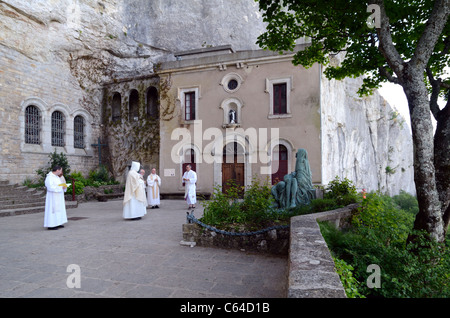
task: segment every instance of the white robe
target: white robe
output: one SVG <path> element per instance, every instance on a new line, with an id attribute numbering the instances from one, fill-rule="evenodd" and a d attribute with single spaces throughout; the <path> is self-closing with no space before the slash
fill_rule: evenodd
<path id="1" fill-rule="evenodd" d="M 128 174 L 125 189 L 123 205 L 123 218 L 130 219 L 144 216 L 147 212 L 146 211 L 147 202 L 145 194 L 145 185 L 144 181 L 141 177 L 136 170 L 130 170 Z"/>
<path id="2" fill-rule="evenodd" d="M 188 204 L 191 205 L 196 203 L 196 188 L 197 174 L 192 169 L 188 172 L 186 171 L 183 176 L 183 181 L 185 184 L 185 195 L 184 197 Z M 189 179 L 189 181 L 184 181 L 184 179 Z"/>
<path id="3" fill-rule="evenodd" d="M 147 178 L 147 186 L 148 184 L 147 191 L 147 197 L 148 205 L 151 206 L 159 205 L 160 203 L 160 191 L 161 179 L 158 175 L 154 174 L 150 174 Z"/>
<path id="4" fill-rule="evenodd" d="M 62 183 L 62 182 L 59 176 L 55 175 L 53 172 L 49 172 L 45 180 L 45 185 L 47 189 L 45 208 L 44 219 L 44 227 L 55 227 L 67 223 L 67 218 L 65 202 L 64 195 L 64 188 L 58 185 Z"/>

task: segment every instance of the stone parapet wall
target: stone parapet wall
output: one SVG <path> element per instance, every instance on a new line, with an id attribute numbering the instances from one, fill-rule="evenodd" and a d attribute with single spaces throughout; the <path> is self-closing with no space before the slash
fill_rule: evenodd
<path id="1" fill-rule="evenodd" d="M 337 226 L 342 227 L 346 226 L 353 210 L 357 208 L 357 203 L 343 208 L 335 210 L 313 214 L 298 216 L 291 218 L 290 235 L 290 244 L 288 266 L 288 298 L 341 298 L 346 297 L 345 291 L 338 275 L 335 270 L 335 265 L 325 241 L 320 231 L 318 221 L 325 221 L 334 222 Z"/>
<path id="2" fill-rule="evenodd" d="M 318 221 L 326 221 L 335 223 L 338 227 L 343 228 L 347 227 L 353 211 L 357 208 L 359 204 L 353 204 L 346 207 L 330 211 L 293 217 L 291 219 L 290 228 L 271 230 L 264 233 L 250 236 L 235 236 L 223 234 L 207 229 L 196 223 L 189 223 L 183 224 L 183 245 L 228 248 L 282 255 L 288 255 L 288 275 L 287 298 L 345 298 L 346 294 L 339 276 L 335 270 L 335 265 L 327 245 L 320 231 Z"/>

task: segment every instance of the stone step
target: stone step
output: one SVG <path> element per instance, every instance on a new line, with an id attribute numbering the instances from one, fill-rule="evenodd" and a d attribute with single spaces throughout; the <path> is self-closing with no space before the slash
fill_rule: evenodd
<path id="1" fill-rule="evenodd" d="M 46 193 L 43 189 L 30 188 L 15 184 L 11 184 L 7 181 L 0 181 L 0 216 L 8 216 L 26 214 L 37 213 L 45 211 L 45 199 Z M 66 209 L 74 208 L 78 206 L 78 201 L 66 201 Z"/>
<path id="2" fill-rule="evenodd" d="M 13 201 L 10 203 L 0 203 L 0 211 L 5 210 L 20 208 L 31 207 L 45 206 L 45 198 L 43 201 L 25 202 L 20 201 L 22 202 L 17 203 Z"/>
<path id="3" fill-rule="evenodd" d="M 45 210 L 45 206 L 40 206 L 36 207 L 32 207 L 18 208 L 4 210 L 0 210 L 0 217 L 9 216 L 19 215 L 37 213 L 44 212 Z M 77 208 L 78 206 L 78 202 L 76 201 L 66 201 L 66 209 Z"/>
<path id="4" fill-rule="evenodd" d="M 25 197 L 21 196 L 11 196 L 0 198 L 0 206 L 3 204 L 22 203 L 31 203 L 39 201 L 40 202 L 45 202 L 45 194 L 33 194 L 35 195 L 30 195 Z"/>
<path id="5" fill-rule="evenodd" d="M 30 194 L 38 192 L 42 192 L 42 190 L 33 188 L 30 188 L 22 186 L 5 186 L 1 187 L 0 185 L 0 197 L 1 195 L 12 194 L 18 194 L 23 195 Z"/>

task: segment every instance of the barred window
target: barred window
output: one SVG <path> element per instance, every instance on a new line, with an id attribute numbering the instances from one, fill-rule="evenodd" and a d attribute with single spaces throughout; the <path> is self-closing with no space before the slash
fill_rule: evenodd
<path id="1" fill-rule="evenodd" d="M 52 146 L 64 147 L 65 145 L 65 118 L 63 114 L 59 111 L 56 111 L 52 113 L 51 120 L 51 134 Z"/>
<path id="2" fill-rule="evenodd" d="M 79 115 L 74 118 L 74 148 L 78 148 L 83 149 L 85 148 L 84 137 L 84 118 Z"/>
<path id="3" fill-rule="evenodd" d="M 41 119 L 40 110 L 35 106 L 28 106 L 25 110 L 25 143 L 32 144 L 40 144 Z"/>

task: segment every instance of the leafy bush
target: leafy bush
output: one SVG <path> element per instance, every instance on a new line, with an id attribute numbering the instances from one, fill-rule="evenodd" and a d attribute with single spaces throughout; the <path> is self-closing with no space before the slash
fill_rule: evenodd
<path id="1" fill-rule="evenodd" d="M 335 263 L 335 267 L 336 271 L 339 275 L 347 296 L 347 297 L 352 298 L 366 298 L 358 292 L 358 288 L 361 284 L 353 275 L 352 270 L 353 272 L 353 266 L 349 265 L 344 261 L 333 257 Z"/>
<path id="2" fill-rule="evenodd" d="M 36 172 L 40 178 L 41 179 L 37 182 L 44 184 L 45 179 L 47 175 L 52 169 L 55 166 L 62 166 L 64 175 L 69 175 L 70 173 L 70 166 L 67 159 L 67 156 L 63 153 L 58 154 L 55 148 L 54 152 L 49 154 L 49 160 L 47 166 L 43 168 L 36 170 Z"/>
<path id="3" fill-rule="evenodd" d="M 414 219 L 414 207 L 409 203 L 413 202 L 409 194 L 401 193 L 399 197 L 392 198 L 376 193 L 370 193 L 363 199 L 362 206 L 352 219 L 353 228 L 343 232 L 330 223 L 320 223 L 322 233 L 334 257 L 344 261 L 353 268 L 353 276 L 359 281 L 358 292 L 368 297 L 450 297 L 450 254 L 447 247 L 443 244 L 438 244 L 425 239 L 423 233 L 417 233 L 418 239 L 413 243 L 407 244 L 406 240 L 411 230 Z M 370 264 L 377 264 L 381 270 L 381 288 L 370 288 L 365 284 L 368 277 L 367 268 Z M 409 204 L 398 205 L 399 200 Z"/>
<path id="4" fill-rule="evenodd" d="M 242 200 L 240 197 L 243 189 L 232 181 L 227 184 L 227 190 L 224 194 L 220 186 L 215 187 L 211 200 L 207 201 L 203 201 L 204 209 L 204 213 L 201 221 L 207 224 L 217 226 L 227 226 L 231 224 L 245 224 L 251 227 L 262 225 L 266 222 L 270 221 L 276 213 L 272 213 L 273 199 L 270 191 L 270 187 L 267 181 L 261 183 L 256 177 L 252 183 L 245 191 Z"/>
<path id="5" fill-rule="evenodd" d="M 336 176 L 334 180 L 329 183 L 326 189 L 327 190 L 324 195 L 324 199 L 330 199 L 335 201 L 337 205 L 341 207 L 357 202 L 358 198 L 358 194 L 357 193 L 356 188 L 351 180 L 345 178 L 341 180 Z"/>
<path id="6" fill-rule="evenodd" d="M 75 195 L 79 195 L 83 193 L 84 193 L 84 186 L 83 182 L 79 181 L 75 181 Z M 73 184 L 71 184 L 67 189 L 66 195 L 67 194 L 72 194 L 73 189 Z M 67 181 L 67 182 L 71 183 L 68 181 Z"/>

